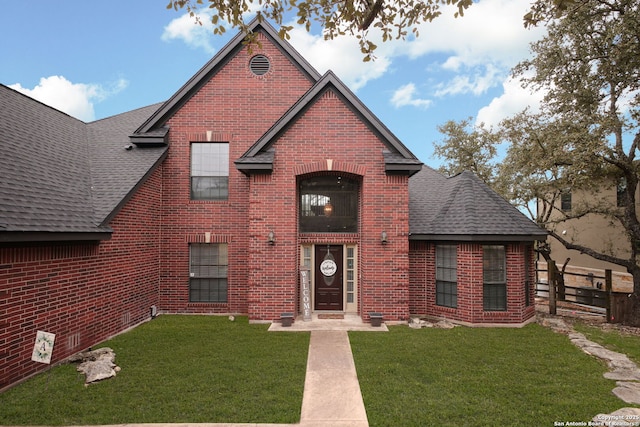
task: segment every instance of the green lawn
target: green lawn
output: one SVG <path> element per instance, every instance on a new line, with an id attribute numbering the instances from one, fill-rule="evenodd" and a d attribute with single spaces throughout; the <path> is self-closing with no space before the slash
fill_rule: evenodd
<path id="1" fill-rule="evenodd" d="M 247 423 L 299 423 L 309 339 L 309 333 L 267 332 L 267 325 L 249 325 L 245 317 L 232 322 L 225 317 L 201 316 L 162 316 L 104 344 L 116 350 L 116 363 L 123 369 L 115 378 L 85 387 L 74 366 L 59 366 L 0 395 L 0 425 L 85 425 L 89 424 L 230 422 Z M 604 379 L 605 365 L 576 348 L 565 336 L 534 324 L 520 329 L 491 328 L 411 329 L 405 326 L 391 327 L 389 333 L 350 332 L 350 339 L 370 426 L 553 426 L 555 422 L 588 422 L 595 414 L 611 412 L 627 405 L 610 393 L 616 382 Z"/>
<path id="2" fill-rule="evenodd" d="M 249 325 L 246 318 L 238 318 L 232 323 L 227 317 L 166 315 L 144 324 L 101 345 L 113 348 L 116 353 L 116 364 L 123 369 L 116 377 L 85 387 L 83 380 L 71 365 L 57 367 L 0 395 L 0 425 L 81 425 L 86 424 L 234 422 L 299 423 L 309 339 L 309 333 L 281 333 L 267 332 L 268 325 Z"/>
<path id="3" fill-rule="evenodd" d="M 606 368 L 602 362 L 586 355 L 563 336 L 535 324 L 519 329 L 469 328 L 413 330 L 407 327 L 391 327 L 388 334 L 350 332 L 350 339 L 370 426 L 553 426 L 555 422 L 587 422 L 598 413 L 608 413 L 628 405 L 611 394 L 616 382 L 602 378 Z"/>

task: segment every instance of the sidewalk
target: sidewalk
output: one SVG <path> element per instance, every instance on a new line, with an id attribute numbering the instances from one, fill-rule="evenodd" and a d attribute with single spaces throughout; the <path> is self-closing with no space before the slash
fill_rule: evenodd
<path id="1" fill-rule="evenodd" d="M 353 427 L 369 427 L 351 350 L 347 331 L 312 331 L 311 335 L 305 382 L 300 425 L 306 427 L 336 426 Z"/>

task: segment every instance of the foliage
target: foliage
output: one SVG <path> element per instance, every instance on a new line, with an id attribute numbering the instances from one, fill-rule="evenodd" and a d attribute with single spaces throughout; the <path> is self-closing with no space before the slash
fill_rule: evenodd
<path id="1" fill-rule="evenodd" d="M 565 220 L 591 213 L 606 217 L 626 229 L 631 251 L 629 258 L 622 258 L 612 254 L 599 253 L 588 247 L 581 247 L 565 240 L 557 233 L 552 234 L 570 249 L 577 249 L 596 258 L 624 266 L 635 277 L 636 293 L 640 295 L 640 268 L 637 262 L 640 246 L 640 227 L 635 206 L 636 195 L 640 174 L 635 157 L 640 139 L 640 36 L 640 0 L 618 0 L 607 2 L 591 0 L 582 7 L 576 8 L 549 23 L 547 36 L 532 45 L 533 58 L 523 62 L 514 69 L 514 74 L 523 78 L 528 88 L 545 91 L 544 103 L 538 121 L 551 138 L 545 138 L 542 146 L 546 148 L 549 156 L 562 166 L 559 183 L 574 189 L 584 188 L 595 193 L 609 180 L 609 184 L 623 180 L 626 184 L 623 206 L 604 206 L 597 201 L 587 202 L 574 212 L 561 218 Z"/>
<path id="2" fill-rule="evenodd" d="M 458 327 L 450 330 L 429 328 L 416 330 L 405 327 L 391 327 L 388 334 L 350 332 L 350 341 L 370 426 L 499 426 L 550 426 L 557 422 L 587 422 L 599 413 L 609 413 L 620 408 L 622 402 L 611 394 L 616 382 L 604 378 L 605 365 L 576 348 L 565 335 L 555 333 L 536 324 L 532 324 L 522 328 L 472 328 Z"/>
<path id="3" fill-rule="evenodd" d="M 215 34 L 225 33 L 225 22 L 248 34 L 248 26 L 243 17 L 250 11 L 255 11 L 259 19 L 268 19 L 279 25 L 279 36 L 284 39 L 289 39 L 289 33 L 294 27 L 284 24 L 285 15 L 291 11 L 296 14 L 297 24 L 303 26 L 308 32 L 314 23 L 320 24 L 324 30 L 324 39 L 332 39 L 347 34 L 357 36 L 365 61 L 371 60 L 373 53 L 377 47 L 368 37 L 369 28 L 374 28 L 380 31 L 383 43 L 394 39 L 404 39 L 411 32 L 414 36 L 419 36 L 418 27 L 422 23 L 431 21 L 442 13 L 441 6 L 454 5 L 457 9 L 454 16 L 462 16 L 467 8 L 473 4 L 473 0 L 364 0 L 338 2 L 327 0 L 171 0 L 167 6 L 176 10 L 182 9 L 186 10 L 195 18 L 199 7 L 206 7 L 213 12 L 211 20 Z"/>
<path id="4" fill-rule="evenodd" d="M 225 317 L 164 315 L 100 345 L 113 348 L 116 354 L 115 363 L 123 369 L 116 377 L 84 387 L 84 377 L 75 371 L 75 365 L 60 365 L 5 392 L 0 395 L 0 425 L 95 425 L 151 423 L 257 423 L 295 423 L 299 421 L 308 352 L 309 334 L 267 332 L 268 325 L 250 325 L 246 318 L 237 318 L 233 323 Z"/>
<path id="5" fill-rule="evenodd" d="M 460 173 L 465 170 L 472 171 L 491 187 L 496 174 L 494 161 L 497 153 L 496 147 L 501 141 L 496 133 L 485 129 L 483 125 L 472 128 L 471 123 L 472 118 L 458 122 L 450 121 L 438 127 L 439 132 L 446 136 L 440 144 L 434 144 L 434 154 L 447 160 L 446 164 L 440 168 L 441 172 L 451 176 Z"/>
<path id="6" fill-rule="evenodd" d="M 513 71 L 514 77 L 519 78 L 528 89 L 546 94 L 539 113 L 525 111 L 502 122 L 496 133 L 511 144 L 494 180 L 494 188 L 521 208 L 537 201 L 537 221 L 547 227 L 553 236 L 567 247 L 587 254 L 597 259 L 621 265 L 634 276 L 634 296 L 640 299 L 640 224 L 636 210 L 636 192 L 640 178 L 640 170 L 636 157 L 640 137 L 640 0 L 596 0 L 566 1 L 561 11 L 541 0 L 534 5 L 540 18 L 544 17 L 547 23 L 547 36 L 531 45 L 533 56 L 517 65 Z M 555 224 L 595 214 L 625 230 L 628 241 L 629 254 L 598 250 L 566 239 L 555 231 Z M 583 190 L 594 197 L 573 206 L 570 212 L 562 211 L 558 202 L 561 192 Z M 606 203 L 596 195 L 605 187 L 612 188 L 619 184 L 623 192 L 622 204 Z M 638 316 L 634 323 L 640 323 L 640 303 L 632 312 Z"/>

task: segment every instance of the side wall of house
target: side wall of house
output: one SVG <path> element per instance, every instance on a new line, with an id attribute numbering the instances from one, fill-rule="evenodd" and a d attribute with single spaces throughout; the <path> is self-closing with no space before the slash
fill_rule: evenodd
<path id="1" fill-rule="evenodd" d="M 31 361 L 37 330 L 56 334 L 52 363 L 58 362 L 150 318 L 150 307 L 158 303 L 159 265 L 159 221 L 161 194 L 161 171 L 157 170 L 119 213 L 110 224 L 114 231 L 111 240 L 99 243 L 67 243 L 0 246 L 0 390 L 46 368 L 43 364 Z"/>
<path id="2" fill-rule="evenodd" d="M 622 226 L 617 222 L 612 222 L 610 218 L 601 215 L 591 214 L 562 222 L 561 201 L 558 200 L 553 213 L 547 226 L 570 242 L 591 248 L 601 253 L 608 254 L 627 259 L 630 255 L 630 242 Z M 601 270 L 597 275 L 602 275 L 605 268 L 625 274 L 627 269 L 619 265 L 599 260 L 576 250 L 570 250 L 552 236 L 549 236 L 548 241 L 550 245 L 551 255 L 558 265 L 562 265 L 569 258 L 568 269 L 575 268 L 577 272 L 582 268 Z M 616 186 L 605 180 L 597 191 L 577 190 L 571 190 L 571 210 L 567 211 L 567 215 L 584 210 L 585 203 L 591 203 L 595 200 L 610 206 L 616 206 L 617 202 Z M 640 189 L 636 194 L 636 211 L 640 213 Z M 624 289 L 624 281 L 614 280 L 615 287 Z"/>
<path id="3" fill-rule="evenodd" d="M 410 310 L 412 315 L 424 315 L 445 318 L 469 324 L 519 324 L 525 322 L 535 315 L 534 276 L 534 259 L 532 245 L 524 243 L 506 243 L 507 311 L 485 311 L 483 307 L 483 249 L 481 244 L 469 243 L 459 243 L 457 253 L 457 308 L 444 307 L 436 304 L 435 244 L 430 242 L 411 242 L 410 257 Z"/>

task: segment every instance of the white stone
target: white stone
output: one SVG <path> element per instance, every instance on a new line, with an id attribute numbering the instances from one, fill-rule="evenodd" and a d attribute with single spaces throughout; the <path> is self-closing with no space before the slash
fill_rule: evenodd
<path id="1" fill-rule="evenodd" d="M 622 400 L 627 403 L 634 404 L 640 404 L 640 384 L 636 382 L 620 381 L 616 382 L 617 386 L 612 393 Z"/>
<path id="2" fill-rule="evenodd" d="M 112 349 L 106 347 L 91 351 L 80 353 L 69 360 L 77 362 L 82 361 L 76 370 L 85 374 L 85 384 L 87 384 L 113 377 L 121 369 L 115 365 L 115 354 Z"/>

